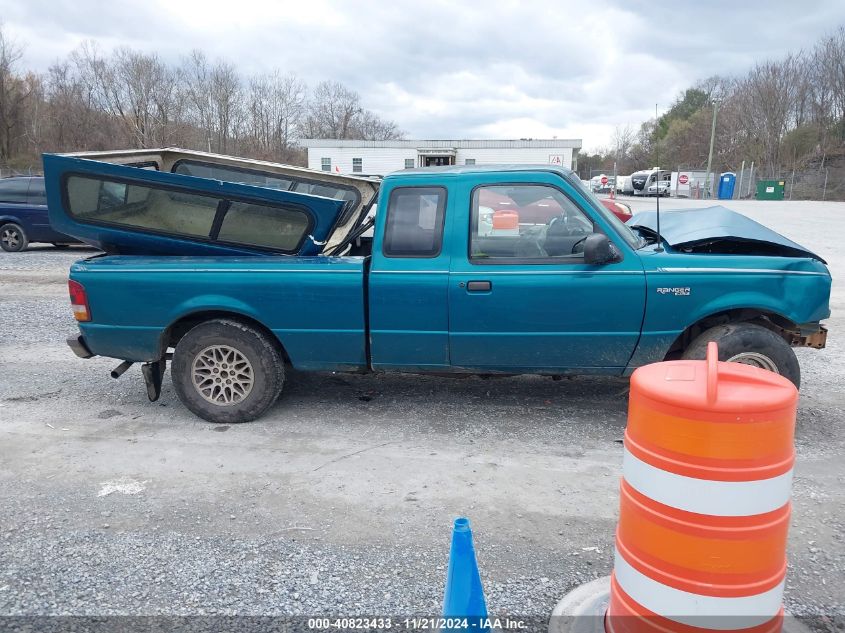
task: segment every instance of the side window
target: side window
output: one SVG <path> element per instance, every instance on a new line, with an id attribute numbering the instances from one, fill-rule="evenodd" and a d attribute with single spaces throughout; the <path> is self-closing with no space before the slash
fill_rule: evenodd
<path id="1" fill-rule="evenodd" d="M 566 196 L 556 188 L 544 185 L 502 185 L 477 187 L 474 191 L 472 199 L 470 237 L 470 260 L 477 262 L 500 259 L 580 261 L 583 257 L 583 242 L 595 230 L 592 221 Z"/>
<path id="2" fill-rule="evenodd" d="M 67 180 L 65 195 L 69 213 L 78 220 L 118 226 L 123 226 L 183 236 L 272 249 L 287 252 L 296 251 L 311 229 L 311 218 L 307 213 L 296 208 L 228 200 L 214 196 L 201 195 L 149 185 L 139 185 L 92 177 L 71 175 Z M 220 218 L 219 230 L 215 223 L 215 218 Z"/>
<path id="3" fill-rule="evenodd" d="M 15 203 L 26 203 L 29 189 L 30 178 L 13 178 L 0 181 L 0 202 Z"/>
<path id="4" fill-rule="evenodd" d="M 138 185 L 122 183 L 90 177 L 70 176 L 67 182 L 67 198 L 70 213 L 77 219 L 146 229 L 195 237 L 209 237 L 219 200 L 215 198 Z"/>
<path id="5" fill-rule="evenodd" d="M 38 205 L 47 205 L 45 182 L 43 178 L 33 178 L 30 182 L 28 197 L 29 204 Z"/>
<path id="6" fill-rule="evenodd" d="M 218 236 L 218 240 L 233 243 L 292 251 L 296 249 L 309 229 L 309 216 L 300 210 L 237 202 L 232 202 L 225 215 Z"/>
<path id="7" fill-rule="evenodd" d="M 440 253 L 442 244 L 444 217 L 446 198 L 446 189 L 439 187 L 408 187 L 395 189 L 391 192 L 388 204 L 383 250 L 384 255 L 390 257 L 435 257 Z"/>

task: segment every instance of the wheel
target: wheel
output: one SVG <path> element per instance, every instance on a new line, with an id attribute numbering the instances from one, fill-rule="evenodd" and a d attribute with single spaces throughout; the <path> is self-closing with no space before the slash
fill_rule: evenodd
<path id="1" fill-rule="evenodd" d="M 262 415 L 275 401 L 281 392 L 284 381 L 284 367 L 282 358 L 273 343 L 264 334 L 249 326 L 233 320 L 220 319 L 203 323 L 188 331 L 176 345 L 172 366 L 172 378 L 178 397 L 189 410 L 207 421 L 219 423 L 238 423 L 250 421 Z"/>
<path id="2" fill-rule="evenodd" d="M 735 362 L 742 363 L 775 372 L 787 378 L 794 383 L 796 387 L 800 387 L 800 367 L 793 350 L 781 336 L 762 326 L 750 323 L 735 323 L 713 327 L 703 332 L 692 341 L 683 354 L 684 359 L 705 359 L 707 342 L 714 341 L 718 343 L 720 361 Z"/>
<path id="3" fill-rule="evenodd" d="M 8 252 L 19 252 L 25 249 L 28 244 L 28 240 L 24 231 L 19 225 L 12 223 L 8 223 L 0 226 L 0 248 Z"/>

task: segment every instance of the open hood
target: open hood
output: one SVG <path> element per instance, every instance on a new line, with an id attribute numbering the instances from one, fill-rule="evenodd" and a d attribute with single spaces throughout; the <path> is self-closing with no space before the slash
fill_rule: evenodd
<path id="1" fill-rule="evenodd" d="M 112 253 L 181 255 L 192 254 L 259 253 L 316 255 L 341 243 L 357 226 L 377 196 L 379 179 L 354 177 L 261 161 L 172 148 L 43 155 L 50 220 L 55 229 Z"/>
<path id="2" fill-rule="evenodd" d="M 741 214 L 721 206 L 713 206 L 708 208 L 660 210 L 660 236 L 671 246 L 682 251 L 705 253 L 763 255 L 793 257 L 809 257 L 826 263 L 821 257 L 797 243 Z M 656 233 L 657 226 L 655 210 L 636 213 L 627 225 L 633 228 L 642 228 L 652 233 Z"/>

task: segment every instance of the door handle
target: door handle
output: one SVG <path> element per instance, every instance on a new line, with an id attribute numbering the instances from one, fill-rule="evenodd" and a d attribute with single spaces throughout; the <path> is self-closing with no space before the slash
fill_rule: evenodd
<path id="1" fill-rule="evenodd" d="M 478 292 L 491 291 L 492 287 L 492 283 L 489 281 L 467 281 L 467 292 Z"/>

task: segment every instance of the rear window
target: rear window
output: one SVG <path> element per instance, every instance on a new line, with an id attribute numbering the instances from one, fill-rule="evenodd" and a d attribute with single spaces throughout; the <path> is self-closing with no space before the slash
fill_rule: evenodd
<path id="1" fill-rule="evenodd" d="M 105 178 L 71 175 L 66 179 L 65 192 L 69 213 L 79 221 L 138 229 L 143 231 L 271 249 L 283 252 L 296 252 L 310 229 L 312 219 L 306 212 L 293 206 L 256 204 L 207 195 L 199 195 L 169 188 L 134 184 Z"/>
<path id="2" fill-rule="evenodd" d="M 30 178 L 12 178 L 5 180 L 0 180 L 0 202 L 17 203 L 26 203 L 30 182 Z"/>
<path id="3" fill-rule="evenodd" d="M 45 182 L 43 178 L 34 178 L 31 180 L 28 197 L 29 204 L 40 205 L 47 205 Z"/>
<path id="4" fill-rule="evenodd" d="M 442 243 L 446 190 L 439 187 L 409 187 L 394 189 L 389 196 L 383 250 L 386 257 L 434 257 L 440 254 Z"/>

